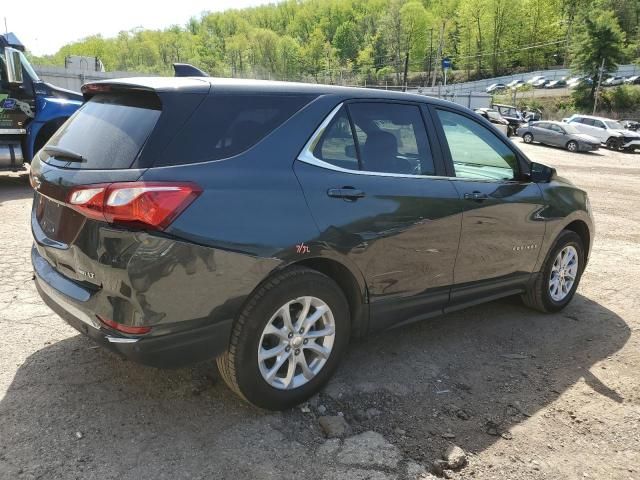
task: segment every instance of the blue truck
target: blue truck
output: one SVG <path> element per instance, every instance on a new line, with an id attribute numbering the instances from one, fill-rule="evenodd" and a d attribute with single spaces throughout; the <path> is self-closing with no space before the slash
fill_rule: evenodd
<path id="1" fill-rule="evenodd" d="M 25 48 L 13 33 L 0 34 L 0 170 L 9 171 L 17 171 L 23 169 L 25 164 L 30 162 L 33 156 L 49 139 L 66 120 L 82 105 L 83 99 L 81 94 L 54 86 L 41 80 L 24 54 Z"/>

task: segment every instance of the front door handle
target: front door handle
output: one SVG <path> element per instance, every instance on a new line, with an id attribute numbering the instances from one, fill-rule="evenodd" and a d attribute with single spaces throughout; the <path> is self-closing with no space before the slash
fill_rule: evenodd
<path id="1" fill-rule="evenodd" d="M 335 198 L 341 198 L 349 200 L 356 200 L 365 197 L 365 192 L 362 191 L 353 187 L 344 187 L 340 188 L 332 188 L 327 191 L 327 196 Z"/>
<path id="2" fill-rule="evenodd" d="M 468 200 L 479 201 L 483 201 L 488 199 L 490 197 L 486 194 L 481 192 L 475 191 L 473 192 L 464 194 L 464 199 Z"/>

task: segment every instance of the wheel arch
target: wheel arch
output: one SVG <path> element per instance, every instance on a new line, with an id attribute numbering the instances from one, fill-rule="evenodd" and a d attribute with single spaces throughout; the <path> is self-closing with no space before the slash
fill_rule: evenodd
<path id="1" fill-rule="evenodd" d="M 361 275 L 352 271 L 352 269 L 336 259 L 323 257 L 313 257 L 287 264 L 283 269 L 294 267 L 302 267 L 312 269 L 324 274 L 333 280 L 340 287 L 348 301 L 351 317 L 352 336 L 358 338 L 365 336 L 368 326 L 368 298 L 366 285 Z"/>
<path id="2" fill-rule="evenodd" d="M 565 226 L 562 230 L 568 230 L 573 232 L 577 234 L 581 239 L 583 243 L 585 251 L 585 267 L 587 260 L 589 257 L 591 242 L 591 233 L 588 226 L 584 221 L 580 220 L 574 220 Z"/>

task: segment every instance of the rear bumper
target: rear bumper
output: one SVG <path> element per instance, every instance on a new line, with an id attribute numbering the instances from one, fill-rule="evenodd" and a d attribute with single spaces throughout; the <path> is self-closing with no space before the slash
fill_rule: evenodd
<path id="1" fill-rule="evenodd" d="M 193 328 L 184 328 L 174 332 L 157 335 L 150 334 L 142 336 L 124 335 L 101 324 L 90 306 L 94 303 L 93 294 L 79 285 L 56 272 L 33 247 L 32 256 L 37 291 L 48 306 L 70 325 L 102 346 L 128 359 L 145 365 L 162 368 L 180 367 L 216 357 L 227 349 L 232 326 L 231 319 L 204 325 L 200 324 Z"/>

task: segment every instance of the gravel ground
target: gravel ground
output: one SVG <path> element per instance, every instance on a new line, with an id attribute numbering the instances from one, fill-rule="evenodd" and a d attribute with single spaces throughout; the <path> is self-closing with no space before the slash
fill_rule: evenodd
<path id="1" fill-rule="evenodd" d="M 538 145 L 521 145 L 531 158 L 552 165 L 590 193 L 598 229 L 591 261 L 572 305 L 557 315 L 543 315 L 524 308 L 515 298 L 498 301 L 369 338 L 354 344 L 340 370 L 327 389 L 306 406 L 282 413 L 266 413 L 243 404 L 222 384 L 212 363 L 181 370 L 160 371 L 126 362 L 97 347 L 62 322 L 40 300 L 33 286 L 29 255 L 31 240 L 28 221 L 31 198 L 26 174 L 0 174 L 0 236 L 2 240 L 0 304 L 0 479 L 161 479 L 165 478 L 294 479 L 427 479 L 433 463 L 454 444 L 466 451 L 466 466 L 450 472 L 446 462 L 436 463 L 450 479 L 640 479 L 640 297 L 637 286 L 640 278 L 640 154 L 611 153 L 575 154 Z M 343 416 L 346 422 L 322 422 L 340 426 L 342 438 L 326 440 L 318 420 L 321 415 Z"/>

